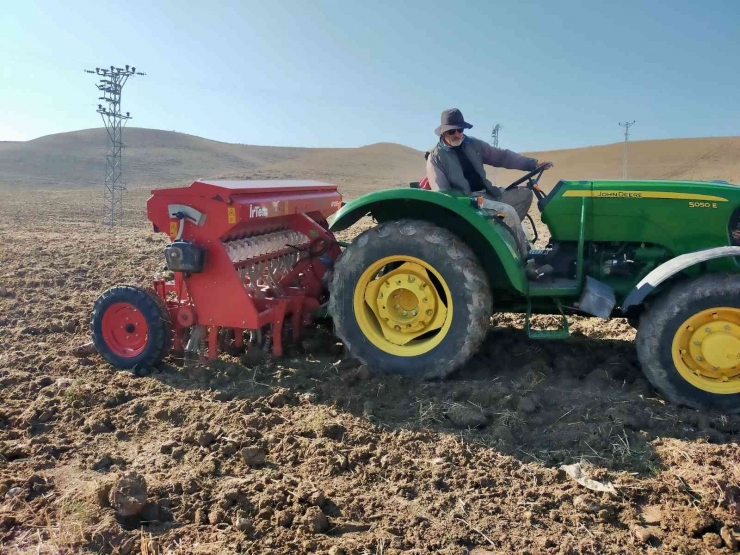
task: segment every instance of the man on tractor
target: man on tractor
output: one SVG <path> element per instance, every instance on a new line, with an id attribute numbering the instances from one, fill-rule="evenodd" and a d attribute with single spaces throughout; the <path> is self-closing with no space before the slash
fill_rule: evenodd
<path id="1" fill-rule="evenodd" d="M 496 148 L 481 140 L 465 135 L 463 131 L 474 127 L 465 121 L 460 109 L 453 108 L 442 112 L 440 125 L 434 132 L 441 138 L 427 156 L 426 172 L 430 188 L 437 191 L 455 189 L 467 195 L 484 196 L 495 203 L 493 208 L 511 229 L 515 236 L 522 255 L 526 258 L 529 248 L 521 223 L 529 211 L 533 197 L 532 190 L 525 188 L 517 188 L 506 190 L 496 187 L 487 179 L 484 164 L 503 168 L 530 171 L 543 167 L 552 167 L 552 162 L 541 161 L 515 153 L 507 149 Z M 548 266 L 537 267 L 531 259 L 527 265 L 527 273 L 533 277 L 538 277 L 552 270 Z"/>

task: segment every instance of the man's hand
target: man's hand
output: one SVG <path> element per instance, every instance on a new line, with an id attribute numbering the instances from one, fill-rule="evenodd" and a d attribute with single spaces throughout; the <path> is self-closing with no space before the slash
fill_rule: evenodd
<path id="1" fill-rule="evenodd" d="M 546 169 L 552 168 L 554 165 L 552 162 L 548 161 L 543 161 L 537 160 L 536 165 L 536 169 L 539 169 L 543 167 Z"/>

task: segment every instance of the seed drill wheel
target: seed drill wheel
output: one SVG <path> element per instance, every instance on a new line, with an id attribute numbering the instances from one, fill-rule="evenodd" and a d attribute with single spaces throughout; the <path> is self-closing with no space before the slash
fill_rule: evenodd
<path id="1" fill-rule="evenodd" d="M 638 355 L 644 371 L 650 382 L 673 402 L 699 409 L 708 409 L 726 413 L 740 413 L 740 294 L 740 276 L 711 274 L 680 283 L 661 296 L 642 315 L 637 336 Z"/>
<path id="2" fill-rule="evenodd" d="M 427 222 L 412 220 L 401 220 L 382 224 L 361 234 L 344 252 L 337 262 L 330 287 L 329 312 L 333 319 L 337 334 L 353 356 L 369 364 L 372 368 L 411 377 L 431 379 L 447 376 L 470 359 L 486 336 L 492 308 L 492 298 L 487 277 L 473 253 L 462 240 L 450 232 Z"/>
<path id="3" fill-rule="evenodd" d="M 91 321 L 93 341 L 100 354 L 114 367 L 124 369 L 142 368 L 158 364 L 170 349 L 172 340 L 172 328 L 168 312 L 164 303 L 155 293 L 141 288 L 130 286 L 119 286 L 108 290 L 97 299 L 94 305 Z"/>

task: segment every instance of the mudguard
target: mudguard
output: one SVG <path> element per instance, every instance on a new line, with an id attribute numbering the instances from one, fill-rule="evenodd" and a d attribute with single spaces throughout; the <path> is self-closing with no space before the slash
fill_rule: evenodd
<path id="1" fill-rule="evenodd" d="M 622 311 L 625 312 L 629 309 L 642 303 L 646 297 L 662 283 L 674 275 L 698 263 L 719 258 L 740 256 L 740 247 L 734 246 L 726 246 L 687 253 L 676 257 L 664 263 L 653 270 L 634 287 L 625 300 L 622 306 Z"/>
<path id="2" fill-rule="evenodd" d="M 471 206 L 469 197 L 413 188 L 398 188 L 369 193 L 344 205 L 331 221 L 329 230 L 336 232 L 346 229 L 363 217 L 370 215 L 379 223 L 403 219 L 415 219 L 429 221 L 454 233 L 470 246 L 485 268 L 494 289 L 512 289 L 526 295 L 527 283 L 523 268 L 523 262 L 518 252 L 513 235 L 502 223 L 491 224 L 482 212 Z"/>

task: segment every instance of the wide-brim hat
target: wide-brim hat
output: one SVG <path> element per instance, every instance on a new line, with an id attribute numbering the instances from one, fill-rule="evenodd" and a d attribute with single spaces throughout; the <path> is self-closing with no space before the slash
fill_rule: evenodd
<path id="1" fill-rule="evenodd" d="M 447 131 L 454 129 L 469 129 L 473 127 L 473 125 L 466 122 L 460 110 L 455 108 L 456 109 L 449 109 L 442 112 L 441 117 L 441 125 L 435 129 L 436 136 L 440 136 Z"/>

